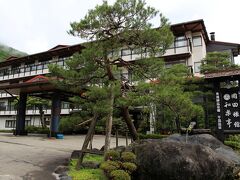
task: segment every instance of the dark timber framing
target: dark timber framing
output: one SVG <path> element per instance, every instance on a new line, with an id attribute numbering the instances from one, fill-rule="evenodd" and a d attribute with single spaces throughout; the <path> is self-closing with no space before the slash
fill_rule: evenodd
<path id="1" fill-rule="evenodd" d="M 26 107 L 27 97 L 27 93 L 20 93 L 19 101 L 18 102 L 17 119 L 16 124 L 16 128 L 15 135 L 25 135 L 28 133 L 25 130 L 25 123 Z"/>

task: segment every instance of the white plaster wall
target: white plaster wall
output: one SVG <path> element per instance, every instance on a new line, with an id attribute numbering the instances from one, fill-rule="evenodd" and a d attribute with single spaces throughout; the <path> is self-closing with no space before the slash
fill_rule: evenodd
<path id="1" fill-rule="evenodd" d="M 16 117 L 12 116 L 0 116 L 0 130 L 10 130 L 14 128 L 6 128 L 5 125 L 6 120 L 16 120 Z"/>
<path id="2" fill-rule="evenodd" d="M 5 116 L 7 115 L 3 116 L 4 115 L 0 116 L 0 130 L 10 130 L 15 128 L 6 128 L 5 126 L 6 120 L 16 120 L 16 116 Z M 29 117 L 31 116 L 26 116 L 26 120 L 31 120 L 31 125 L 37 126 L 41 126 L 40 120 L 39 116 L 33 116 Z M 51 117 L 49 116 L 45 117 L 49 119 Z"/>
<path id="3" fill-rule="evenodd" d="M 193 46 L 192 51 L 193 70 L 194 68 L 194 62 L 201 62 L 204 57 L 205 59 L 206 53 L 206 45 L 201 33 L 199 31 L 198 33 L 194 33 L 192 34 L 193 38 L 195 36 L 201 36 L 202 38 L 202 46 L 193 47 L 195 46 Z"/>

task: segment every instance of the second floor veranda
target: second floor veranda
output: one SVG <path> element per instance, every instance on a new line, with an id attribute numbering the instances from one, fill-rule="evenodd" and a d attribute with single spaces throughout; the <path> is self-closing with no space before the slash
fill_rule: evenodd
<path id="1" fill-rule="evenodd" d="M 56 64 L 64 67 L 66 63 L 65 63 L 67 59 L 72 56 L 58 58 L 56 55 L 55 57 L 49 60 L 45 59 L 40 59 L 36 61 L 30 62 L 30 63 L 27 61 L 24 63 L 17 65 L 12 64 L 11 66 L 5 67 L 0 68 L 0 81 L 4 81 L 21 78 L 29 77 L 38 75 L 42 75 L 50 73 L 48 66 L 50 64 Z M 164 57 L 168 56 L 186 54 L 191 55 L 192 49 L 191 45 L 190 40 L 185 37 L 180 37 L 182 38 L 176 38 L 176 39 L 173 44 L 169 47 L 163 55 L 159 55 L 159 57 Z M 121 57 L 123 60 L 128 61 L 134 61 L 147 57 L 148 55 L 147 51 L 145 50 L 140 53 L 134 49 L 124 49 L 124 48 L 119 52 L 117 52 L 117 56 Z M 111 52 L 110 55 L 111 57 Z"/>

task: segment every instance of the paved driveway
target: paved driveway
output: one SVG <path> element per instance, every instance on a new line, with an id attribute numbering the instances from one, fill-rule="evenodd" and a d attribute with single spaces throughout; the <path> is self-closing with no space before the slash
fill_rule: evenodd
<path id="1" fill-rule="evenodd" d="M 72 151 L 80 149 L 84 140 L 84 136 L 65 136 L 63 140 L 49 139 L 44 136 L 36 136 L 32 135 L 26 136 L 16 137 L 11 134 L 4 133 L 0 133 L 0 180 L 49 180 L 56 179 L 51 175 L 56 166 L 60 165 L 67 162 L 67 160 L 70 156 Z M 104 136 L 95 135 L 93 142 L 93 148 L 101 148 L 104 144 Z M 120 138 L 119 143 L 121 145 L 125 145 L 125 140 Z M 115 143 L 115 138 L 112 138 L 112 148 Z"/>

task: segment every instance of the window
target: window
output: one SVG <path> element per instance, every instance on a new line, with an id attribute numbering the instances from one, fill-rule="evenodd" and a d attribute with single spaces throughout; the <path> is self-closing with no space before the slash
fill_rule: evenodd
<path id="1" fill-rule="evenodd" d="M 0 111 L 6 111 L 6 103 L 3 101 L 1 101 L 0 104 Z"/>
<path id="2" fill-rule="evenodd" d="M 194 47 L 198 46 L 202 46 L 202 40 L 201 36 L 197 36 L 193 37 L 193 45 Z"/>
<path id="3" fill-rule="evenodd" d="M 57 65 L 62 66 L 64 66 L 64 61 L 63 60 L 59 60 L 57 63 Z"/>
<path id="4" fill-rule="evenodd" d="M 166 68 L 170 68 L 174 65 L 181 64 L 186 65 L 186 60 L 183 59 L 181 60 L 169 62 L 166 62 L 165 65 Z"/>
<path id="5" fill-rule="evenodd" d="M 69 109 L 69 103 L 67 102 L 62 102 L 62 109 Z"/>
<path id="6" fill-rule="evenodd" d="M 30 66 L 31 70 L 31 71 L 35 71 L 36 69 L 36 65 L 32 65 Z"/>
<path id="7" fill-rule="evenodd" d="M 5 128 L 15 128 L 16 126 L 16 121 L 14 120 L 6 120 L 5 123 Z"/>
<path id="8" fill-rule="evenodd" d="M 200 70 L 201 62 L 195 62 L 194 65 L 194 72 L 196 73 L 200 73 Z"/>
<path id="9" fill-rule="evenodd" d="M 25 120 L 25 124 L 26 128 L 27 126 L 31 126 L 31 120 Z"/>
<path id="10" fill-rule="evenodd" d="M 43 69 L 43 65 L 42 64 L 38 64 L 37 66 L 37 70 L 42 70 Z"/>
<path id="11" fill-rule="evenodd" d="M 3 75 L 6 76 L 10 74 L 10 70 L 8 69 L 4 69 L 3 71 Z"/>
<path id="12" fill-rule="evenodd" d="M 175 47 L 182 47 L 187 46 L 187 38 L 186 40 L 185 36 L 179 36 L 181 37 L 176 37 L 175 40 Z"/>
<path id="13" fill-rule="evenodd" d="M 25 67 L 25 72 L 29 72 L 30 71 L 30 67 L 26 66 L 28 67 Z"/>
<path id="14" fill-rule="evenodd" d="M 20 71 L 20 67 L 12 67 L 12 74 L 18 74 Z"/>
<path id="15" fill-rule="evenodd" d="M 131 50 L 129 49 L 123 49 L 121 52 L 122 57 L 123 56 L 126 56 L 131 55 Z"/>

